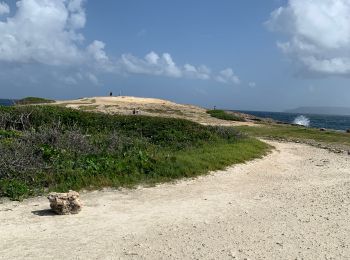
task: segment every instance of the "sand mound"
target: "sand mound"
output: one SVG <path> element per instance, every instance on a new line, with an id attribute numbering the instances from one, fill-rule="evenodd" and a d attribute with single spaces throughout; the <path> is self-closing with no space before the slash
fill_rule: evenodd
<path id="1" fill-rule="evenodd" d="M 116 97 L 99 97 L 83 98 L 75 100 L 62 101 L 58 101 L 54 104 L 87 111 L 93 111 L 112 114 L 119 114 L 128 115 L 133 114 L 134 109 L 141 115 L 166 117 L 175 118 L 181 118 L 194 121 L 202 124 L 213 125 L 253 125 L 253 122 L 240 122 L 226 121 L 214 118 L 206 113 L 207 109 L 192 105 L 179 104 L 165 100 L 153 98 L 134 97 L 126 96 L 120 96 Z"/>

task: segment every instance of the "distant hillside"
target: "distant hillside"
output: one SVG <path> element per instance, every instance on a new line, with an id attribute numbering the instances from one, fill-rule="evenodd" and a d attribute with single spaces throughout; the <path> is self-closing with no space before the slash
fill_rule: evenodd
<path id="1" fill-rule="evenodd" d="M 299 107 L 299 108 L 287 110 L 284 112 L 293 113 L 297 113 L 314 114 L 333 115 L 350 115 L 350 108 L 346 107 Z"/>
<path id="2" fill-rule="evenodd" d="M 53 103 L 55 103 L 55 101 L 53 100 L 37 97 L 27 97 L 16 101 L 16 104 L 21 105 L 40 104 Z"/>

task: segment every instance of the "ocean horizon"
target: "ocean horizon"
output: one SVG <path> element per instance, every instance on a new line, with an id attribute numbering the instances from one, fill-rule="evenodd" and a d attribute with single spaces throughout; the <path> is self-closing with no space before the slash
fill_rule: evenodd
<path id="1" fill-rule="evenodd" d="M 13 103 L 17 100 L 13 99 L 0 99 L 0 105 L 5 106 L 10 106 L 15 104 Z"/>
<path id="2" fill-rule="evenodd" d="M 350 129 L 350 116 L 338 115 L 325 115 L 317 114 L 299 113 L 277 112 L 260 111 L 232 110 L 233 111 L 241 112 L 263 118 L 270 118 L 274 120 L 292 124 L 296 124 L 314 128 L 322 128 L 338 130 L 343 131 Z"/>

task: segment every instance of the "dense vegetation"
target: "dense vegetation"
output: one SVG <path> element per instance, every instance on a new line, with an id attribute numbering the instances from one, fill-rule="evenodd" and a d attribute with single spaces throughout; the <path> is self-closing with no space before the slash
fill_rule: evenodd
<path id="1" fill-rule="evenodd" d="M 221 169 L 231 164 L 262 156 L 268 149 L 267 145 L 257 140 L 248 138 L 231 128 L 203 126 L 186 120 L 139 116 L 125 116 L 111 115 L 81 111 L 61 107 L 49 106 L 20 106 L 16 107 L 0 107 L 0 197 L 5 196 L 15 199 L 19 199 L 53 190 L 57 191 L 78 190 L 85 188 L 90 189 L 108 186 L 118 187 L 132 186 L 140 183 L 151 184 L 183 177 L 190 177 L 205 173 L 211 170 Z"/>
<path id="2" fill-rule="evenodd" d="M 243 126 L 236 127 L 236 129 L 247 134 L 251 136 L 258 137 L 273 138 L 277 138 L 298 141 L 312 140 L 316 142 L 331 144 L 338 144 L 350 146 L 350 134 L 348 133 L 332 131 L 331 130 L 325 131 L 320 131 L 319 129 L 302 127 L 302 126 L 279 125 L 267 124 L 262 124 L 256 127 Z"/>
<path id="3" fill-rule="evenodd" d="M 39 104 L 49 103 L 53 103 L 56 101 L 52 100 L 38 97 L 27 97 L 16 101 L 16 104 L 18 105 L 22 105 Z"/>
<path id="4" fill-rule="evenodd" d="M 238 116 L 232 113 L 227 112 L 223 110 L 208 110 L 207 113 L 211 115 L 213 117 L 224 120 L 233 121 L 245 121 L 244 118 Z"/>

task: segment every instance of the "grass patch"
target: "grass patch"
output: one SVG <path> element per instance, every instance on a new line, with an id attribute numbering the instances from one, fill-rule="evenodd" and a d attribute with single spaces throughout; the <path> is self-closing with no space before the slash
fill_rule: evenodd
<path id="1" fill-rule="evenodd" d="M 331 131 L 321 131 L 318 129 L 308 128 L 295 126 L 277 125 L 260 125 L 256 127 L 244 126 L 235 127 L 236 129 L 254 137 L 275 138 L 303 141 L 312 140 L 318 142 L 332 144 L 337 144 L 346 145 L 350 146 L 350 134 L 341 132 Z"/>
<path id="2" fill-rule="evenodd" d="M 244 118 L 238 116 L 224 111 L 225 110 L 208 110 L 207 113 L 211 115 L 213 117 L 224 120 L 231 121 L 245 121 Z"/>
<path id="3" fill-rule="evenodd" d="M 102 187 L 132 187 L 139 184 L 152 184 L 184 177 L 192 177 L 206 173 L 211 170 L 222 169 L 227 166 L 259 157 L 265 154 L 269 149 L 268 145 L 254 139 L 247 138 L 232 128 L 205 126 L 186 120 L 140 116 L 109 115 L 76 110 L 54 106 L 21 106 L 0 108 L 0 196 L 5 196 L 14 199 L 20 199 L 50 191 L 62 191 L 86 189 L 96 189 Z"/>
<path id="4" fill-rule="evenodd" d="M 49 103 L 53 103 L 56 101 L 52 100 L 38 97 L 27 97 L 16 101 L 15 103 L 18 105 L 22 105 L 39 104 Z"/>

